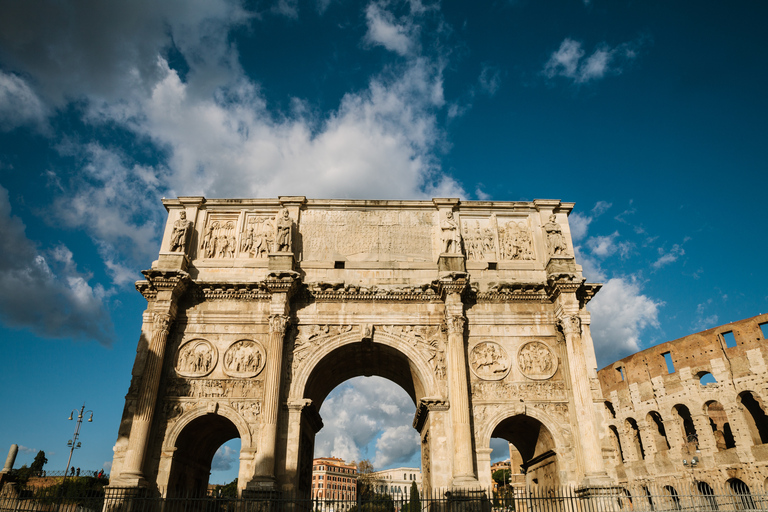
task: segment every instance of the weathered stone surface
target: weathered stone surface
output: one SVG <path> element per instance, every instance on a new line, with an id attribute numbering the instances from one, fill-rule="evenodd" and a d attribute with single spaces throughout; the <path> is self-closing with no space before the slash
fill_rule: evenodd
<path id="1" fill-rule="evenodd" d="M 768 324 L 768 313 L 697 333 L 653 347 L 618 361 L 600 370 L 598 376 L 606 402 L 601 414 L 606 422 L 601 434 L 609 472 L 620 482 L 669 484 L 687 490 L 691 478 L 717 489 L 737 478 L 754 490 L 762 490 L 768 475 L 768 418 L 765 413 L 768 396 L 768 380 L 765 364 L 767 345 L 761 328 Z M 724 336 L 732 332 L 735 346 L 728 347 Z M 669 353 L 675 370 L 669 371 L 665 357 Z M 714 376 L 715 382 L 700 381 L 707 374 Z M 697 464 L 691 465 L 692 457 L 697 457 Z"/>
<path id="2" fill-rule="evenodd" d="M 430 201 L 368 201 L 308 200 L 302 197 L 243 200 L 219 200 L 196 197 L 164 201 L 169 213 L 159 258 L 136 286 L 148 302 L 112 467 L 112 486 L 146 486 L 166 495 L 198 490 L 206 483 L 213 453 L 225 440 L 241 438 L 239 482 L 241 489 L 308 489 L 301 472 L 313 458 L 314 435 L 323 426 L 317 412 L 330 391 L 349 378 L 376 374 L 403 386 L 417 405 L 414 426 L 421 435 L 423 489 L 491 486 L 489 440 L 495 435 L 513 443 L 528 469 L 528 483 L 592 485 L 606 481 L 599 437 L 603 401 L 588 365 L 595 360 L 585 305 L 600 286 L 586 284 L 574 259 L 567 217 L 573 205 L 556 201 L 510 202 L 467 202 L 449 198 Z M 753 354 L 748 363 L 760 368 L 760 358 Z"/>

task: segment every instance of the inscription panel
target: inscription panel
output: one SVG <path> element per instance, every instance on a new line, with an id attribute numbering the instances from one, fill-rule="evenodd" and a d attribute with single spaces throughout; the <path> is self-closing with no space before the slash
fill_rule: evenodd
<path id="1" fill-rule="evenodd" d="M 302 213 L 299 229 L 302 237 L 303 260 L 313 261 L 333 260 L 338 256 L 361 261 L 403 260 L 420 261 L 433 261 L 433 242 L 435 234 L 435 212 L 403 211 L 323 211 L 309 210 Z"/>

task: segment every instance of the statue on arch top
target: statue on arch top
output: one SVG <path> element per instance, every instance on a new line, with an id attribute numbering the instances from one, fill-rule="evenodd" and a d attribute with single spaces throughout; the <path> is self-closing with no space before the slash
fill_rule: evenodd
<path id="1" fill-rule="evenodd" d="M 293 223 L 289 216 L 289 211 L 284 207 L 277 215 L 275 220 L 276 230 L 274 249 L 274 252 L 292 252 L 292 235 Z"/>
<path id="2" fill-rule="evenodd" d="M 171 236 L 170 247 L 170 251 L 174 252 L 177 251 L 185 252 L 186 247 L 186 243 L 192 228 L 192 223 L 186 217 L 186 213 L 183 209 L 179 214 L 179 219 L 174 222 L 173 229 Z"/>
<path id="3" fill-rule="evenodd" d="M 445 220 L 441 223 L 442 241 L 442 252 L 448 254 L 462 254 L 461 243 L 461 235 L 458 222 L 454 218 L 453 211 L 447 211 Z"/>

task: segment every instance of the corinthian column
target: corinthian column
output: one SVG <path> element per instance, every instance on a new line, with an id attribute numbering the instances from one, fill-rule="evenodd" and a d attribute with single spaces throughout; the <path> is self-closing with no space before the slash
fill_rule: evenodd
<path id="1" fill-rule="evenodd" d="M 186 272 L 145 271 L 144 273 L 153 288 L 157 290 L 157 296 L 154 302 L 152 330 L 142 377 L 135 411 L 131 425 L 124 469 L 119 478 L 122 485 L 138 486 L 143 484 L 143 467 L 153 418 L 155 412 L 169 329 L 176 315 L 178 298 L 184 290 L 189 279 Z"/>
<path id="2" fill-rule="evenodd" d="M 581 321 L 577 315 L 565 315 L 560 318 L 559 322 L 565 336 L 571 383 L 580 442 L 584 459 L 584 468 L 587 479 L 603 478 L 605 474 L 593 409 L 590 384 L 585 355 L 585 349 L 582 338 Z"/>
<path id="3" fill-rule="evenodd" d="M 275 482 L 275 459 L 279 408 L 281 404 L 281 378 L 283 371 L 283 346 L 285 335 L 289 321 L 289 300 L 297 280 L 296 272 L 285 271 L 271 274 L 265 283 L 272 293 L 269 320 L 269 332 L 266 350 L 264 393 L 261 418 L 262 422 L 259 449 L 256 455 L 255 466 L 255 479 L 254 486 L 259 487 L 273 487 Z"/>
<path id="4" fill-rule="evenodd" d="M 464 342 L 464 335 L 466 319 L 463 313 L 463 305 L 460 292 L 466 284 L 463 280 L 459 283 L 453 283 L 446 287 L 445 314 L 448 333 L 447 351 L 448 361 L 448 386 L 454 445 L 453 484 L 459 486 L 476 483 L 473 467 L 473 452 L 469 405 L 469 395 Z"/>

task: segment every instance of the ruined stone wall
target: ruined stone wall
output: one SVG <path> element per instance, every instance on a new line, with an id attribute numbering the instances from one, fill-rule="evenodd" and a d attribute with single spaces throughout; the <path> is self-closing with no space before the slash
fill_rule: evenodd
<path id="1" fill-rule="evenodd" d="M 649 348 L 613 363 L 599 371 L 598 375 L 605 399 L 603 449 L 609 470 L 621 482 L 673 485 L 682 491 L 695 482 L 705 482 L 715 488 L 739 479 L 754 491 L 764 489 L 768 475 L 768 420 L 765 414 L 768 401 L 768 370 L 766 366 L 768 322 L 768 313 L 727 324 Z"/>

